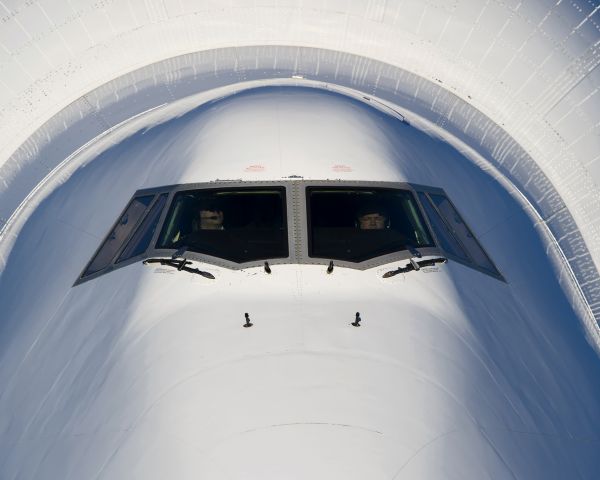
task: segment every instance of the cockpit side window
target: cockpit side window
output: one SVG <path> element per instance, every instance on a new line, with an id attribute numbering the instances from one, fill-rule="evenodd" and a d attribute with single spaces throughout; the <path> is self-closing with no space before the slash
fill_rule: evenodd
<path id="1" fill-rule="evenodd" d="M 309 227 L 309 256 L 315 258 L 324 258 L 360 262 L 376 257 L 399 251 L 433 246 L 432 239 L 411 192 L 406 190 L 381 188 L 315 187 L 307 187 L 307 192 Z"/>
<path id="2" fill-rule="evenodd" d="M 289 255 L 287 233 L 285 189 L 280 187 L 272 188 L 249 188 L 206 189 L 181 191 L 175 195 L 157 242 L 156 249 L 178 249 L 185 246 L 187 250 L 239 263 L 277 258 L 285 258 Z"/>
<path id="3" fill-rule="evenodd" d="M 477 239 L 443 190 L 431 187 L 417 186 L 417 193 L 426 214 L 431 224 L 434 233 L 441 248 L 448 257 L 463 264 L 492 275 L 500 279 L 504 279 Z"/>
<path id="4" fill-rule="evenodd" d="M 440 215 L 430 202 L 427 196 L 423 192 L 419 192 L 418 195 L 425 212 L 429 219 L 433 230 L 437 238 L 441 248 L 447 253 L 468 262 L 471 260 L 460 243 L 454 236 L 451 229 L 444 221 Z"/>
<path id="5" fill-rule="evenodd" d="M 154 195 L 144 195 L 146 196 L 135 197 L 129 204 L 122 215 L 114 226 L 110 233 L 96 253 L 94 257 L 85 270 L 82 277 L 90 275 L 104 269 L 111 264 L 114 257 L 130 236 L 134 229 L 138 224 L 154 197 Z"/>
<path id="6" fill-rule="evenodd" d="M 474 264 L 483 269 L 499 275 L 498 271 L 456 209 L 445 195 L 429 193 L 429 197 L 437 210 L 443 218 L 455 237 L 462 245 L 468 254 Z"/>
<path id="7" fill-rule="evenodd" d="M 131 237 L 127 245 L 120 254 L 116 263 L 119 263 L 142 254 L 146 251 L 157 228 L 161 213 L 166 203 L 168 194 L 164 193 L 159 196 L 142 222 L 139 227 Z"/>

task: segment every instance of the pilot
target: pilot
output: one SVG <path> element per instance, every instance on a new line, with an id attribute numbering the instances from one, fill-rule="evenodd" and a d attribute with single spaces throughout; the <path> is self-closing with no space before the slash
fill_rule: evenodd
<path id="1" fill-rule="evenodd" d="M 367 205 L 359 209 L 357 219 L 358 228 L 362 230 L 381 230 L 389 228 L 389 216 L 383 208 L 375 204 Z"/>
<path id="2" fill-rule="evenodd" d="M 224 218 L 223 212 L 215 203 L 203 203 L 197 208 L 191 220 L 191 231 L 188 229 L 184 229 L 178 230 L 172 241 L 174 244 L 181 241 L 189 235 L 201 230 L 224 230 L 223 224 Z M 187 222 L 190 222 L 190 221 L 188 216 Z M 189 232 L 184 234 L 185 230 Z M 190 223 L 186 224 L 190 227 Z"/>
<path id="3" fill-rule="evenodd" d="M 194 230 L 224 230 L 223 224 L 224 218 L 223 211 L 216 205 L 209 204 L 198 208 L 197 217 L 193 220 L 192 225 Z"/>

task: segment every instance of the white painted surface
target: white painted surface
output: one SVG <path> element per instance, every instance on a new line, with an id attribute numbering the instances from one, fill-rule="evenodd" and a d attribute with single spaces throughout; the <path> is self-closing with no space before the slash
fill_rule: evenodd
<path id="1" fill-rule="evenodd" d="M 19 235 L 0 280 L 3 321 L 0 325 L 0 469 L 2 478 L 126 479 L 193 478 L 525 478 L 532 479 L 593 478 L 598 470 L 600 371 L 597 355 L 586 342 L 544 250 L 541 236 L 521 207 L 502 186 L 445 143 L 355 101 L 333 93 L 271 88 L 244 93 L 149 129 L 129 129 L 127 137 L 90 162 L 84 161 L 35 208 Z M 506 280 L 507 284 L 452 262 L 433 273 L 415 272 L 382 280 L 383 267 L 365 271 L 337 268 L 328 276 L 321 265 L 275 265 L 270 276 L 260 268 L 235 271 L 202 264 L 218 278 L 214 281 L 175 271 L 134 264 L 75 287 L 70 287 L 135 189 L 159 184 L 204 181 L 221 174 L 228 151 L 248 152 L 265 158 L 264 179 L 277 179 L 286 171 L 287 151 L 272 148 L 293 133 L 301 151 L 294 150 L 296 175 L 328 179 L 328 165 L 352 161 L 353 172 L 337 172 L 338 177 L 396 179 L 440 186 L 460 205 Z M 234 159 L 228 171 L 254 179 L 260 174 L 244 172 L 246 163 Z M 255 327 L 242 329 L 244 312 L 249 312 Z M 359 329 L 349 325 L 359 310 L 364 323 Z M 339 126 L 333 135 L 326 128 L 334 121 Z M 331 152 L 327 163 L 318 152 Z"/>
<path id="2" fill-rule="evenodd" d="M 596 268 L 600 256 L 599 161 L 599 7 L 596 1 L 318 1 L 147 1 L 4 1 L 0 3 L 0 295 L 2 373 L 0 473 L 9 478 L 119 478 L 206 474 L 206 478 L 289 476 L 319 477 L 313 467 L 331 476 L 366 476 L 361 468 L 376 465 L 383 477 L 441 477 L 451 468 L 458 478 L 483 478 L 480 468 L 497 477 L 520 478 L 594 478 L 597 466 L 598 361 L 588 348 L 564 296 L 566 292 L 592 337 L 599 331 L 591 321 L 600 317 L 600 282 Z M 511 300 L 476 280 L 463 278 L 449 266 L 451 280 L 426 283 L 464 307 L 450 322 L 447 337 L 437 328 L 418 330 L 435 358 L 414 367 L 461 365 L 441 376 L 452 393 L 474 402 L 465 409 L 477 420 L 461 420 L 460 409 L 447 413 L 438 403 L 414 406 L 405 397 L 397 401 L 405 410 L 381 409 L 413 436 L 410 445 L 386 443 L 391 430 L 367 430 L 380 425 L 358 401 L 339 414 L 368 429 L 347 437 L 342 427 L 320 428 L 294 396 L 283 394 L 291 409 L 272 421 L 305 422 L 303 426 L 268 429 L 265 417 L 247 429 L 257 428 L 250 446 L 239 434 L 204 456 L 188 440 L 191 431 L 204 430 L 203 415 L 184 409 L 176 423 L 171 410 L 195 401 L 176 390 L 161 402 L 160 394 L 167 389 L 147 360 L 161 348 L 163 338 L 136 342 L 121 325 L 141 332 L 148 326 L 137 314 L 142 303 L 159 294 L 145 273 L 114 273 L 123 276 L 122 292 L 111 282 L 89 295 L 100 301 L 115 294 L 113 306 L 91 319 L 77 309 L 93 309 L 89 300 L 65 292 L 129 196 L 146 178 L 135 174 L 148 166 L 146 157 L 119 163 L 124 146 L 79 170 L 79 164 L 67 165 L 49 179 L 48 174 L 82 145 L 122 121 L 145 110 L 219 86 L 236 86 L 299 73 L 314 81 L 340 85 L 380 97 L 436 124 L 511 181 L 538 216 L 537 226 L 489 179 L 440 146 L 456 164 L 426 157 L 434 176 L 453 196 L 509 280 Z M 169 375 L 194 362 L 202 341 L 186 337 L 188 324 L 175 327 L 172 340 L 185 348 L 169 350 L 164 368 Z M 135 383 L 142 386 L 119 404 L 94 400 L 103 378 L 109 395 Z M 420 436 L 422 425 L 404 427 L 403 415 L 421 416 L 424 405 L 436 412 L 429 436 Z M 235 403 L 215 420 L 211 434 L 228 434 L 228 421 L 249 415 Z M 351 383 L 367 398 L 373 369 L 358 363 Z M 154 403 L 158 405 L 139 426 L 126 409 Z M 317 349 L 308 341 L 288 363 L 290 372 Z M 415 164 L 403 164 L 398 176 L 429 179 Z M 153 173 L 167 177 L 191 168 L 188 164 L 173 172 L 157 160 Z M 554 241 L 565 260 L 552 269 L 545 254 L 554 252 Z M 184 440 L 151 435 L 178 425 Z M 305 457 L 315 452 L 313 439 L 319 439 L 320 462 L 306 463 Z M 164 324 L 172 316 L 157 309 L 147 318 Z M 270 467 L 260 455 L 270 449 L 281 464 Z M 454 344 L 457 331 L 472 334 L 473 342 Z M 80 336 L 55 337 L 61 326 L 71 333 L 78 327 Z M 308 315 L 329 320 L 335 315 L 321 309 Z M 263 351 L 268 352 L 279 339 L 264 338 Z M 448 309 L 426 305 L 425 317 Z M 456 420 L 457 430 L 444 436 L 449 419 Z M 284 375 L 275 370 L 270 378 L 286 386 Z M 368 340 L 378 347 L 389 338 L 376 335 Z M 133 432 L 127 439 L 105 424 Z M 313 386 L 308 376 L 299 375 L 301 387 Z M 398 375 L 402 386 L 412 381 L 407 372 Z M 301 325 L 310 334 L 315 326 L 309 320 Z M 468 356 L 483 351 L 481 363 Z M 339 458 L 357 460 L 350 465 L 335 461 Z M 304 316 L 291 312 L 289 324 Z M 290 435 L 298 451 L 286 447 Z M 237 380 L 240 375 L 233 367 L 228 374 Z M 215 403 L 229 400 L 224 391 Z M 363 346 L 348 345 L 353 354 Z M 186 387 L 199 394 L 193 381 Z"/>
<path id="3" fill-rule="evenodd" d="M 600 318 L 600 277 L 596 268 L 600 250 L 598 113 L 599 7 L 594 0 L 508 2 L 471 0 L 422 2 L 418 0 L 392 1 L 263 1 L 259 2 L 165 1 L 85 2 L 28 1 L 2 2 L 0 38 L 0 225 L 5 225 L 17 209 L 53 168 L 91 139 L 134 114 L 195 92 L 252 80 L 288 77 L 297 74 L 322 82 L 345 85 L 371 95 L 379 95 L 429 119 L 477 150 L 511 182 L 530 204 L 543 228 L 548 227 L 548 249 L 558 250 L 560 279 L 588 329 Z M 598 325 L 589 335 L 598 335 Z"/>

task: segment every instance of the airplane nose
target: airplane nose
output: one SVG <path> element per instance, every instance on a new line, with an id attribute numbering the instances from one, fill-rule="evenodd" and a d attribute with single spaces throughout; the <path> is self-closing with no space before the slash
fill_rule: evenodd
<path id="1" fill-rule="evenodd" d="M 121 478 L 131 471 L 131 458 L 138 458 L 135 478 L 161 478 L 156 472 L 169 472 L 170 478 L 253 479 L 305 479 L 309 478 L 344 479 L 392 479 L 401 469 L 423 470 L 420 450 L 441 435 L 452 430 L 455 422 L 468 421 L 460 406 L 438 385 L 403 365 L 382 357 L 336 352 L 287 349 L 262 355 L 246 356 L 201 370 L 182 372 L 176 377 L 146 384 L 149 397 L 143 413 L 121 439 L 120 446 L 101 478 Z"/>

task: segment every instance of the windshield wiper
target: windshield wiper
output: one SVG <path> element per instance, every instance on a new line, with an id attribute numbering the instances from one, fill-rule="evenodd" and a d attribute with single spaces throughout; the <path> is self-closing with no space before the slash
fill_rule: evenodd
<path id="1" fill-rule="evenodd" d="M 198 274 L 206 278 L 211 279 L 215 279 L 215 276 L 209 272 L 203 271 L 197 268 L 191 268 L 186 265 L 192 264 L 192 262 L 185 259 L 179 260 L 168 259 L 160 258 L 151 258 L 143 261 L 143 264 L 159 263 L 159 264 L 173 267 L 180 271 L 185 271 L 191 273 Z"/>
<path id="2" fill-rule="evenodd" d="M 384 274 L 382 278 L 389 278 L 394 276 L 400 273 L 404 273 L 412 271 L 418 271 L 423 267 L 432 266 L 439 263 L 446 263 L 447 259 L 443 257 L 438 257 L 436 258 L 418 261 L 415 261 L 413 258 L 409 259 L 410 263 L 403 267 L 399 267 L 395 270 L 389 271 Z"/>
<path id="3" fill-rule="evenodd" d="M 180 271 L 185 271 L 191 273 L 197 274 L 209 279 L 215 279 L 215 276 L 209 272 L 203 271 L 197 268 L 193 268 L 186 266 L 192 264 L 192 262 L 188 260 L 183 256 L 187 250 L 187 246 L 183 246 L 173 254 L 171 258 L 150 258 L 143 261 L 143 264 L 159 263 L 159 264 L 173 267 Z M 176 259 L 182 256 L 181 260 Z"/>
<path id="4" fill-rule="evenodd" d="M 421 258 L 422 256 L 422 254 L 417 250 L 415 246 L 410 243 L 406 243 L 405 245 L 406 249 L 410 252 L 413 257 Z"/>

